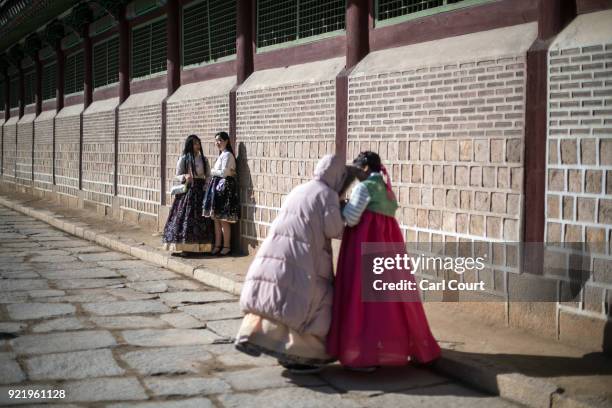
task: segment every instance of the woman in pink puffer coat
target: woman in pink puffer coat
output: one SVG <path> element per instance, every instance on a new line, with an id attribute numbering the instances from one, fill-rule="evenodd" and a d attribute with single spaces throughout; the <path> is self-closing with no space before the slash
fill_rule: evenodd
<path id="1" fill-rule="evenodd" d="M 331 239 L 341 236 L 344 224 L 342 220 L 338 194 L 343 186 L 346 175 L 345 164 L 339 156 L 328 155 L 319 160 L 314 173 L 314 179 L 293 189 L 286 198 L 277 217 L 249 269 L 241 292 L 240 305 L 245 315 L 236 340 L 236 348 L 251 355 L 267 354 L 278 358 L 280 363 L 294 372 L 312 372 L 331 360 L 325 351 L 325 341 L 331 320 L 333 285 L 333 268 Z"/>

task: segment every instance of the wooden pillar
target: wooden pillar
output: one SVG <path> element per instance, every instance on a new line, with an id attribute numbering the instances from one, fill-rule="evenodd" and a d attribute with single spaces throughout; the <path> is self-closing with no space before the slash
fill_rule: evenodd
<path id="1" fill-rule="evenodd" d="M 119 101 L 121 105 L 129 96 L 130 94 L 130 34 L 129 23 L 126 17 L 125 7 L 121 7 L 118 17 L 119 35 Z"/>
<path id="2" fill-rule="evenodd" d="M 336 78 L 336 124 L 335 153 L 346 160 L 347 150 L 348 126 L 348 79 L 352 70 L 369 52 L 369 33 L 371 20 L 370 16 L 371 0 L 347 0 L 346 7 L 346 64 L 345 68 Z"/>
<path id="3" fill-rule="evenodd" d="M 79 167 L 78 186 L 79 190 L 82 190 L 83 184 L 83 130 L 84 120 L 83 116 L 84 112 L 93 100 L 93 75 L 92 71 L 93 63 L 93 55 L 92 42 L 89 33 L 89 24 L 84 24 L 81 30 L 81 36 L 83 40 L 84 73 L 83 94 L 83 111 L 81 111 L 79 118 Z"/>
<path id="4" fill-rule="evenodd" d="M 538 7 L 538 40 L 547 40 L 556 35 L 561 31 L 562 25 L 562 4 L 563 0 L 540 0 Z"/>
<path id="5" fill-rule="evenodd" d="M 237 88 L 254 72 L 254 53 L 255 47 L 254 43 L 255 39 L 254 32 L 255 20 L 256 0 L 236 0 L 236 85 L 230 92 L 229 108 L 230 112 L 229 134 L 232 145 L 237 153 L 236 138 L 236 96 Z"/>
<path id="6" fill-rule="evenodd" d="M 93 47 L 91 38 L 89 34 L 89 24 L 85 24 L 82 31 L 84 64 L 84 111 L 92 103 L 93 99 Z"/>
<path id="7" fill-rule="evenodd" d="M 56 74 L 56 112 L 59 112 L 64 106 L 64 88 L 65 68 L 65 64 L 64 53 L 61 47 L 61 40 L 58 40 L 55 48 L 57 73 Z"/>
<path id="8" fill-rule="evenodd" d="M 172 95 L 180 86 L 180 71 L 181 67 L 180 52 L 181 47 L 180 44 L 180 6 L 178 0 L 168 0 L 166 7 L 167 13 L 167 85 L 168 95 Z"/>
<path id="9" fill-rule="evenodd" d="M 230 90 L 229 99 L 229 131 L 230 141 L 237 156 L 238 164 L 238 169 L 245 168 L 240 146 L 237 145 L 236 129 L 237 113 L 237 90 L 254 71 L 254 58 L 256 34 L 255 35 L 256 19 L 257 0 L 235 0 L 236 8 L 236 85 Z M 246 251 L 248 248 L 241 248 L 241 236 L 240 223 L 237 223 L 232 226 L 232 241 L 231 245 L 234 250 Z"/>
<path id="10" fill-rule="evenodd" d="M 346 33 L 347 39 L 346 62 L 346 68 L 351 69 L 364 57 L 369 53 L 369 0 L 347 0 L 346 19 Z"/>
<path id="11" fill-rule="evenodd" d="M 24 115 L 25 111 L 25 74 L 23 69 L 21 65 L 22 61 L 19 61 L 18 64 L 19 86 L 19 97 L 18 114 L 19 119 Z"/>
<path id="12" fill-rule="evenodd" d="M 4 114 L 5 122 L 10 119 L 10 80 L 6 66 L 5 66 L 2 73 L 3 77 L 4 85 L 4 93 L 3 97 L 4 101 Z M 0 174 L 3 174 L 4 160 L 4 145 L 3 140 L 4 134 L 2 134 L 2 140 L 0 140 Z"/>
<path id="13" fill-rule="evenodd" d="M 118 170 L 119 148 L 119 106 L 128 99 L 130 92 L 130 32 L 129 23 L 126 16 L 125 6 L 123 4 L 114 15 L 118 22 L 119 40 L 119 105 L 115 110 L 115 123 L 114 146 L 114 171 L 113 192 L 114 196 L 118 196 Z"/>
<path id="14" fill-rule="evenodd" d="M 527 53 L 526 83 L 525 142 L 524 203 L 523 242 L 544 242 L 544 235 L 546 219 L 545 210 L 546 182 L 547 116 L 547 103 L 548 69 L 547 57 L 550 44 L 556 35 L 574 18 L 576 13 L 575 2 L 568 0 L 540 0 L 538 12 L 538 38 Z M 530 262 L 539 266 L 539 262 Z"/>
<path id="15" fill-rule="evenodd" d="M 35 112 L 37 117 L 42 111 L 42 102 L 43 98 L 42 93 L 42 84 L 43 68 L 41 60 L 37 52 L 34 60 L 35 62 L 36 79 L 35 77 Z"/>
<path id="16" fill-rule="evenodd" d="M 10 118 L 10 77 L 9 77 L 7 69 L 5 68 L 2 73 L 3 74 L 4 86 L 4 96 L 3 94 L 4 102 L 4 114 L 5 122 L 9 120 Z"/>
<path id="17" fill-rule="evenodd" d="M 237 18 L 236 23 L 236 54 L 237 84 L 240 85 L 249 77 L 254 70 L 254 57 L 253 14 L 256 7 L 254 0 L 237 0 L 236 5 L 237 8 L 236 13 Z"/>
<path id="18" fill-rule="evenodd" d="M 35 82 L 35 93 L 34 97 L 35 101 L 35 115 L 38 116 L 42 111 L 42 63 L 38 51 L 34 52 L 35 73 L 36 71 Z M 32 148 L 31 161 L 32 165 L 31 172 L 31 178 L 34 186 L 35 167 L 34 163 L 35 163 L 36 134 L 36 125 L 34 122 L 34 130 L 32 140 Z"/>
<path id="19" fill-rule="evenodd" d="M 180 48 L 180 5 L 178 0 L 168 0 L 166 5 L 167 25 L 167 95 L 162 102 L 161 120 L 162 120 L 160 144 L 160 203 L 162 206 L 166 205 L 166 181 L 167 129 L 167 100 L 180 86 L 181 57 Z"/>

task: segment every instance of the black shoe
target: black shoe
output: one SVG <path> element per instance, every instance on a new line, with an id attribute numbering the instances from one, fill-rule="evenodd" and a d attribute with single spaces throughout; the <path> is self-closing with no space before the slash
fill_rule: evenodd
<path id="1" fill-rule="evenodd" d="M 236 350 L 237 350 L 253 357 L 257 357 L 261 356 L 261 352 L 257 349 L 253 347 L 250 346 L 248 342 L 241 342 L 239 343 L 235 343 L 235 346 Z"/>
<path id="2" fill-rule="evenodd" d="M 366 373 L 370 373 L 376 371 L 378 367 L 376 366 L 357 367 L 347 366 L 343 366 L 343 368 L 349 371 Z"/>
<path id="3" fill-rule="evenodd" d="M 297 364 L 293 363 L 291 364 L 282 364 L 284 368 L 286 368 L 290 373 L 298 375 L 316 374 L 322 372 L 322 367 L 313 365 Z"/>

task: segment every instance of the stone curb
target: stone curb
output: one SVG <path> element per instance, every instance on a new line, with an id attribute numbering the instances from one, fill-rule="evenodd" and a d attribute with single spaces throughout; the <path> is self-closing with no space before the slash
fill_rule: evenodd
<path id="1" fill-rule="evenodd" d="M 563 390 L 552 383 L 540 378 L 527 376 L 513 371 L 507 367 L 498 366 L 485 359 L 475 359 L 461 356 L 452 350 L 444 350 L 441 358 L 434 364 L 433 369 L 491 394 L 498 395 L 507 400 L 521 404 L 528 407 L 535 408 L 575 407 L 579 405 L 567 405 L 568 399 L 562 395 Z M 565 404 L 561 404 L 562 400 Z"/>
<path id="2" fill-rule="evenodd" d="M 507 368 L 496 366 L 485 360 L 477 360 L 461 356 L 450 350 L 444 350 L 442 357 L 431 367 L 436 371 L 489 393 L 531 408 L 590 408 L 595 406 L 583 401 L 577 400 L 563 394 L 563 390 L 543 379 L 510 372 Z M 122 240 L 112 235 L 97 233 L 84 224 L 62 221 L 62 217 L 47 211 L 39 211 L 0 196 L 0 205 L 4 206 L 39 220 L 68 233 L 116 251 L 122 252 L 192 278 L 204 284 L 239 296 L 242 288 L 242 284 L 205 267 L 196 267 L 146 245 Z"/>
<path id="3" fill-rule="evenodd" d="M 205 267 L 199 266 L 195 267 L 186 262 L 159 251 L 147 245 L 126 240 L 122 240 L 118 237 L 108 234 L 99 233 L 89 228 L 86 224 L 62 220 L 63 217 L 48 211 L 36 210 L 25 205 L 0 196 L 0 204 L 6 207 L 46 223 L 58 229 L 70 234 L 116 251 L 122 252 L 194 279 L 204 284 L 239 296 L 242 288 L 242 284 Z"/>

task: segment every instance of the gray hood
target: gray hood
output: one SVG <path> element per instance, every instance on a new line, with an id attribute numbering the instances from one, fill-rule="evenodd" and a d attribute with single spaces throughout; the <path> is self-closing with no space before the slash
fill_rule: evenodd
<path id="1" fill-rule="evenodd" d="M 340 156 L 330 154 L 323 157 L 317 164 L 314 173 L 314 179 L 321 181 L 338 193 L 341 191 L 346 175 L 346 168 L 344 163 Z"/>

